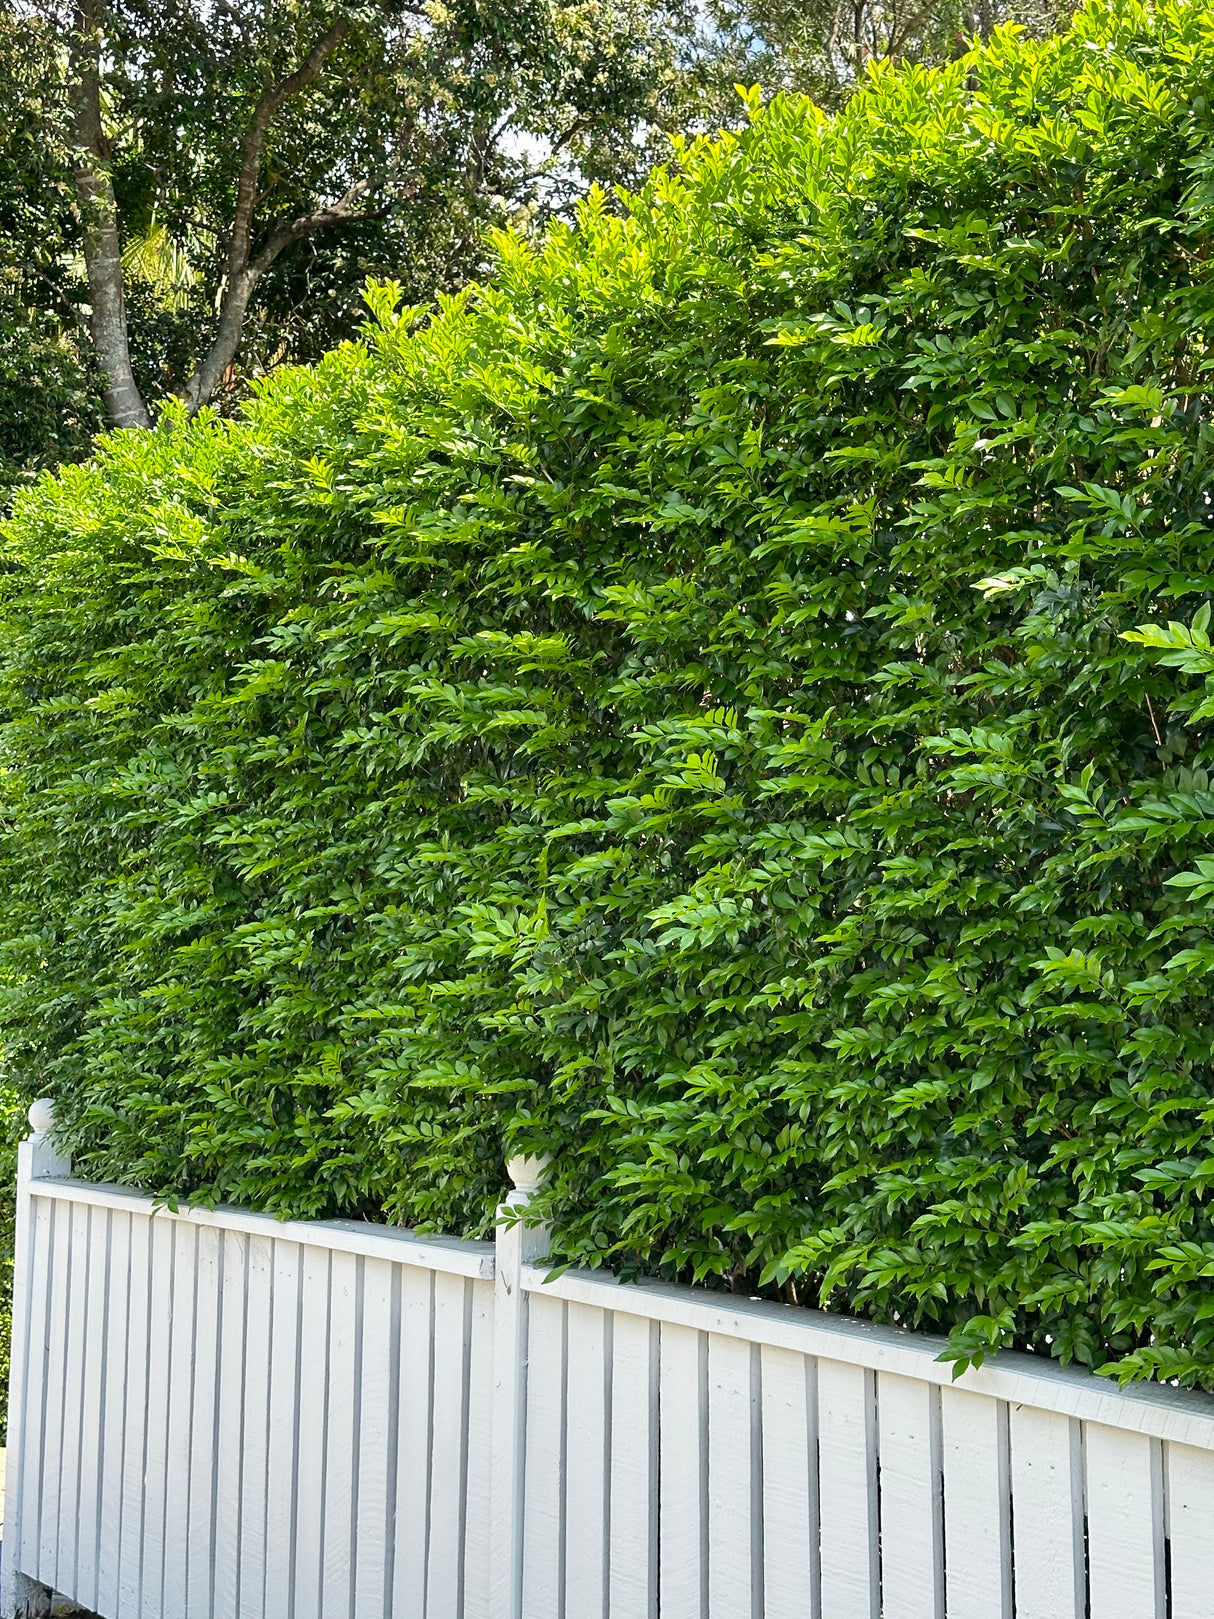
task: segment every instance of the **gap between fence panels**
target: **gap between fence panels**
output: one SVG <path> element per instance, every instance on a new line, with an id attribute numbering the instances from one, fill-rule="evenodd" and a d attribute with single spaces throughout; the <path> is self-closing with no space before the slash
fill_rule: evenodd
<path id="1" fill-rule="evenodd" d="M 524 1165 L 493 1244 L 430 1239 L 349 1222 L 283 1222 L 242 1210 L 168 1211 L 137 1193 L 75 1181 L 44 1130 L 21 1148 L 16 1272 L 4 1615 L 44 1613 L 48 1588 L 107 1619 L 1188 1619 L 1209 1619 L 1214 1608 L 1214 1400 L 1169 1389 L 1118 1390 L 1096 1378 L 1026 1356 L 1003 1356 L 954 1383 L 934 1338 L 696 1289 L 545 1269 L 546 1232 L 520 1220 L 537 1175 Z"/>

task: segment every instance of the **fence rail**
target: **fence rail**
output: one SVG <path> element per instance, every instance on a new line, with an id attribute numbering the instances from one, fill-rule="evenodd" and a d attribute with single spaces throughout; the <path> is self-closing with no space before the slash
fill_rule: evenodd
<path id="1" fill-rule="evenodd" d="M 937 1339 L 684 1287 L 625 1285 L 580 1272 L 548 1280 L 543 1229 L 507 1221 L 492 1244 L 428 1238 L 355 1222 L 286 1222 L 234 1209 L 170 1211 L 133 1192 L 75 1181 L 49 1137 L 49 1111 L 36 1103 L 20 1166 L 2 1613 L 45 1614 L 54 1589 L 109 1619 L 1087 1619 L 1209 1619 L 1214 1609 L 1214 1400 L 1180 1390 L 1129 1389 L 1026 1355 L 1002 1355 L 954 1383 Z M 516 1160 L 515 1216 L 526 1205 L 539 1165 Z"/>

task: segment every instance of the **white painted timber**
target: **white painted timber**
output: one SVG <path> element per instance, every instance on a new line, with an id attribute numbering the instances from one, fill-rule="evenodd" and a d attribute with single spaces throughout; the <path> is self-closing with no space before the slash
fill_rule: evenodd
<path id="1" fill-rule="evenodd" d="M 708 1442 L 707 1337 L 685 1326 L 663 1324 L 660 1332 L 659 1389 L 659 1612 L 663 1619 L 706 1619 L 708 1590 L 708 1523 L 707 1516 Z"/>
<path id="2" fill-rule="evenodd" d="M 425 1619 L 427 1561 L 429 1530 L 434 1362 L 433 1275 L 410 1268 L 399 1279 L 399 1368 L 394 1540 L 392 1551 L 392 1614 Z"/>
<path id="3" fill-rule="evenodd" d="M 946 1605 L 948 1619 L 1013 1619 L 1008 1418 L 1006 1405 L 987 1396 L 955 1388 L 941 1389 L 942 1446 Z"/>
<path id="4" fill-rule="evenodd" d="M 943 1533 L 939 1390 L 935 1385 L 893 1373 L 880 1373 L 877 1380 L 880 1552 L 883 1619 L 944 1619 Z"/>
<path id="5" fill-rule="evenodd" d="M 1016 1619 L 1058 1619 L 1059 1615 L 1085 1614 L 1084 1507 L 1080 1425 L 1071 1417 L 1018 1404 L 1010 1409 L 1010 1435 L 1015 1609 Z"/>
<path id="6" fill-rule="evenodd" d="M 532 1265 L 523 1267 L 523 1286 L 549 1296 L 755 1342 L 879 1371 L 889 1371 L 945 1386 L 954 1386 L 953 1367 L 939 1358 L 948 1345 L 943 1338 L 764 1301 L 739 1298 L 712 1291 L 663 1283 L 623 1284 L 598 1272 L 569 1271 L 548 1281 L 547 1269 Z M 1005 1351 L 987 1359 L 982 1367 L 965 1371 L 956 1386 L 996 1398 L 1214 1450 L 1214 1395 L 1141 1383 L 1122 1390 L 1111 1381 L 1039 1356 Z"/>
<path id="7" fill-rule="evenodd" d="M 1029 1355 L 1001 1355 L 955 1382 L 937 1339 L 699 1289 L 618 1283 L 597 1273 L 548 1274 L 548 1233 L 526 1216 L 544 1165 L 520 1159 L 493 1244 L 472 1244 L 345 1222 L 284 1222 L 239 1210 L 171 1210 L 138 1193 L 71 1180 L 43 1122 L 20 1156 L 2 1619 L 41 1619 L 54 1585 L 107 1619 L 1210 1619 L 1214 1609 L 1214 1400 L 1180 1389 L 1127 1389 Z"/>
<path id="8" fill-rule="evenodd" d="M 821 1360 L 818 1366 L 819 1487 L 822 1608 L 824 1619 L 880 1619 L 875 1379 L 870 1369 L 837 1361 Z"/>
<path id="9" fill-rule="evenodd" d="M 522 1612 L 525 1619 L 541 1614 L 564 1619 L 565 1537 L 565 1419 L 566 1307 L 561 1301 L 535 1295 L 529 1300 L 527 1328 L 527 1387 L 523 1535 L 523 1589 Z"/>
<path id="10" fill-rule="evenodd" d="M 608 1619 L 658 1619 L 658 1328 L 655 1322 L 630 1316 L 607 1317 L 611 1324 L 609 1560 Z"/>
<path id="11" fill-rule="evenodd" d="M 432 1441 L 431 1445 L 429 1526 L 426 1579 L 426 1619 L 456 1619 L 462 1609 L 464 1576 L 463 1553 L 466 1525 L 466 1486 L 471 1296 L 465 1277 L 434 1273 Z"/>
<path id="12" fill-rule="evenodd" d="M 184 1206 L 172 1211 L 156 1200 L 120 1187 L 49 1177 L 31 1185 L 32 1197 L 128 1212 L 137 1210 L 149 1216 L 288 1241 L 333 1252 L 348 1252 L 458 1274 L 489 1278 L 494 1274 L 493 1244 L 439 1236 L 420 1236 L 408 1230 L 355 1221 L 280 1221 L 270 1215 L 220 1205 L 214 1209 Z"/>
<path id="13" fill-rule="evenodd" d="M 247 1308 L 255 1298 L 248 1238 L 225 1234 L 220 1246 L 219 1308 L 213 1464 L 214 1524 L 209 1586 L 212 1607 L 192 1610 L 199 1614 L 239 1612 L 243 1481 L 242 1474 L 242 1448 L 246 1418 L 264 1440 L 265 1385 L 259 1381 L 261 1401 L 246 1411 L 245 1394 L 248 1369 L 246 1355 L 249 1334 L 254 1325 Z M 198 1546 L 193 1569 L 193 1582 L 197 1591 L 202 1548 Z M 266 1339 L 259 1335 L 258 1343 L 263 1362 L 266 1355 Z M 252 1609 L 254 1613 L 261 1607 L 259 1591 Z"/>
<path id="14" fill-rule="evenodd" d="M 1171 1600 L 1170 1619 L 1207 1619 L 1211 1608 L 1211 1594 L 1214 1590 L 1214 1534 L 1210 1531 L 1214 1520 L 1214 1454 L 1182 1445 L 1166 1446 L 1165 1479 L 1167 1531 L 1170 1548 Z"/>
<path id="15" fill-rule="evenodd" d="M 358 1452 L 352 1619 L 382 1619 L 390 1597 L 389 1529 L 395 1517 L 397 1386 L 399 1375 L 400 1305 L 396 1269 L 380 1259 L 365 1259 L 362 1279 L 360 1353 L 357 1418 Z"/>
<path id="16" fill-rule="evenodd" d="M 757 1422 L 759 1394 L 757 1347 L 739 1340 L 715 1335 L 708 1338 L 708 1606 L 710 1619 L 747 1619 L 762 1612 L 762 1518 L 755 1508 L 761 1485 Z"/>
<path id="17" fill-rule="evenodd" d="M 761 1363 L 762 1523 L 764 1564 L 763 1589 L 763 1619 L 822 1619 L 819 1538 L 816 1363 L 810 1357 L 765 1345 L 760 1350 Z"/>
<path id="18" fill-rule="evenodd" d="M 567 1321 L 565 1611 L 589 1619 L 604 1619 L 607 1603 L 610 1547 L 609 1486 L 611 1458 L 610 1397 L 610 1315 L 587 1306 L 569 1305 Z"/>
<path id="19" fill-rule="evenodd" d="M 1092 1423 L 1084 1429 L 1084 1453 L 1087 1518 L 1090 1619 L 1164 1619 L 1164 1520 L 1162 1452 L 1158 1441 Z"/>

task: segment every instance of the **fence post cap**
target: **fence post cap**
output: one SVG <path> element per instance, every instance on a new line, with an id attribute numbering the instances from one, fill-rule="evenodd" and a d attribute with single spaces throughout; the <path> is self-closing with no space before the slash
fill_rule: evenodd
<path id="1" fill-rule="evenodd" d="M 47 1135 L 54 1123 L 54 1104 L 50 1098 L 39 1098 L 30 1105 L 28 1112 L 29 1123 L 35 1136 L 40 1137 Z"/>
<path id="2" fill-rule="evenodd" d="M 506 1170 L 515 1186 L 508 1200 L 513 1203 L 528 1201 L 543 1183 L 552 1160 L 550 1155 L 517 1155 L 507 1159 Z"/>

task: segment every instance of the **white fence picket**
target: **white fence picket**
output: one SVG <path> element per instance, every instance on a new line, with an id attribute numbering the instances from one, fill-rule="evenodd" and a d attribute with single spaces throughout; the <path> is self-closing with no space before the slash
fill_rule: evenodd
<path id="1" fill-rule="evenodd" d="M 663 1324 L 660 1334 L 659 1407 L 659 1612 L 663 1619 L 705 1619 L 707 1604 L 707 1338 L 696 1330 Z"/>
<path id="2" fill-rule="evenodd" d="M 183 1619 L 210 1619 L 213 1607 L 213 1589 L 215 1569 L 215 1518 L 218 1505 L 215 1450 L 217 1387 L 220 1344 L 223 1233 L 212 1228 L 199 1227 L 194 1262 L 194 1291 L 193 1396 L 190 1415 L 186 1518 L 185 1576 L 186 1598 Z"/>
<path id="3" fill-rule="evenodd" d="M 133 1216 L 113 1210 L 108 1235 L 108 1276 L 104 1355 L 101 1382 L 97 1397 L 102 1409 L 101 1452 L 98 1463 L 97 1559 L 90 1597 L 82 1596 L 96 1611 L 115 1612 L 118 1600 L 118 1577 L 123 1493 L 124 1435 L 129 1374 L 128 1355 L 142 1350 L 142 1345 L 132 1341 L 129 1326 Z"/>
<path id="4" fill-rule="evenodd" d="M 297 1426 L 300 1409 L 300 1335 L 302 1248 L 288 1241 L 274 1241 L 272 1252 L 272 1310 L 269 1358 L 268 1425 L 266 1451 L 263 1598 L 266 1619 L 294 1619 L 296 1528 L 296 1483 Z"/>
<path id="5" fill-rule="evenodd" d="M 171 1222 L 152 1220 L 151 1227 L 148 1340 L 148 1374 L 145 1393 L 144 1463 L 140 1499 L 141 1522 L 139 1541 L 139 1619 L 161 1619 L 164 1614 L 164 1557 L 166 1513 L 170 1496 L 167 1477 L 172 1317 L 165 1304 L 174 1298 L 174 1269 L 175 1228 Z"/>
<path id="6" fill-rule="evenodd" d="M 1009 1464 L 1007 1407 L 1002 1401 L 956 1388 L 941 1389 L 945 1570 L 948 1619 L 1013 1619 Z"/>
<path id="7" fill-rule="evenodd" d="M 471 1292 L 467 1430 L 466 1515 L 463 1552 L 464 1562 L 463 1608 L 461 1619 L 494 1619 L 489 1598 L 492 1576 L 490 1529 L 491 1502 L 494 1353 L 493 1311 L 495 1294 L 492 1281 L 473 1280 L 468 1283 Z"/>
<path id="8" fill-rule="evenodd" d="M 882 1619 L 944 1619 L 943 1521 L 942 1516 L 939 1392 L 935 1386 L 896 1374 L 884 1373 L 878 1375 L 877 1393 L 879 1464 Z"/>
<path id="9" fill-rule="evenodd" d="M 52 1342 L 63 1321 L 57 1312 L 64 1283 L 56 1252 L 56 1223 L 62 1216 L 57 1204 L 35 1200 L 31 1211 L 30 1268 L 27 1297 L 28 1317 L 24 1327 L 26 1372 L 24 1389 L 10 1391 L 10 1401 L 21 1400 L 21 1450 L 15 1457 L 10 1451 L 9 1466 L 19 1468 L 21 1512 L 18 1523 L 7 1522 L 8 1555 L 19 1559 L 21 1567 L 35 1574 L 41 1569 L 41 1534 L 46 1463 L 49 1449 L 49 1407 L 56 1391 Z M 14 1332 L 23 1330 L 14 1317 Z"/>
<path id="10" fill-rule="evenodd" d="M 426 1563 L 429 1538 L 430 1484 L 432 1436 L 432 1399 L 434 1368 L 433 1277 L 430 1272 L 408 1267 L 401 1273 L 397 1450 L 395 1467 L 396 1507 L 392 1552 L 393 1616 L 426 1619 Z"/>
<path id="11" fill-rule="evenodd" d="M 151 1348 L 152 1221 L 146 1214 L 132 1215 L 130 1235 L 130 1280 L 127 1331 L 128 1336 L 123 1400 L 126 1414 L 122 1450 L 122 1476 L 118 1540 L 111 1544 L 117 1552 L 117 1596 L 113 1611 L 125 1618 L 141 1614 L 141 1585 L 146 1496 L 145 1476 L 150 1414 L 148 1391 Z"/>
<path id="12" fill-rule="evenodd" d="M 109 1295 L 112 1244 L 111 1211 L 90 1211 L 88 1277 L 84 1303 L 83 1357 L 76 1494 L 76 1551 L 71 1588 L 93 1607 L 97 1599 L 104 1427 L 106 1416 L 105 1362 L 108 1337 Z"/>
<path id="13" fill-rule="evenodd" d="M 792 1351 L 764 1345 L 761 1351 L 762 1524 L 764 1556 L 763 1619 L 822 1619 L 818 1518 L 817 1415 L 816 1365 L 810 1358 Z"/>
<path id="14" fill-rule="evenodd" d="M 264 1619 L 266 1612 L 268 1512 L 269 1489 L 282 1487 L 282 1480 L 270 1467 L 271 1426 L 275 1411 L 270 1388 L 275 1340 L 274 1315 L 278 1304 L 277 1287 L 276 1243 L 269 1236 L 249 1236 L 246 1260 L 247 1287 L 243 1346 L 244 1376 L 238 1521 L 239 1558 L 232 1578 L 232 1605 L 219 1610 L 215 1619 Z"/>
<path id="15" fill-rule="evenodd" d="M 325 1450 L 327 1421 L 330 1279 L 333 1254 L 309 1247 L 303 1252 L 301 1280 L 299 1378 L 294 1526 L 296 1544 L 293 1571 L 293 1605 L 291 1619 L 320 1619 L 322 1587 L 322 1561 L 324 1526 Z"/>
<path id="16" fill-rule="evenodd" d="M 609 1619 L 658 1619 L 658 1499 L 658 1329 L 654 1323 L 622 1315 L 614 1317 L 612 1331 L 609 1575 Z"/>
<path id="17" fill-rule="evenodd" d="M 880 1595 L 878 1548 L 876 1417 L 874 1378 L 872 1371 L 839 1361 L 820 1360 L 818 1367 L 819 1484 L 822 1612 L 825 1619 L 879 1619 Z"/>
<path id="18" fill-rule="evenodd" d="M 708 1619 L 747 1619 L 762 1612 L 762 1576 L 760 1522 L 754 1508 L 761 1481 L 756 1454 L 758 1397 L 757 1352 L 744 1341 L 712 1335 L 708 1339 Z"/>
<path id="19" fill-rule="evenodd" d="M 1181 1390 L 1128 1390 L 1028 1357 L 1000 1357 L 954 1386 L 935 1341 L 721 1294 L 545 1270 L 542 1228 L 511 1231 L 496 1282 L 485 1247 L 336 1222 L 279 1224 L 241 1211 L 164 1212 L 136 1194 L 24 1172 L 15 1363 L 8 1603 L 14 1576 L 60 1585 L 108 1619 L 1209 1619 L 1214 1581 L 1214 1401 Z"/>
<path id="20" fill-rule="evenodd" d="M 239 1575 L 240 1571 L 243 1485 L 242 1460 L 246 1421 L 245 1390 L 249 1367 L 246 1353 L 251 1322 L 248 1308 L 254 1304 L 254 1281 L 249 1267 L 251 1239 L 240 1233 L 222 1233 L 216 1385 L 214 1472 L 214 1523 L 211 1562 L 210 1598 L 215 1619 L 233 1619 L 240 1611 Z M 264 1392 L 261 1403 L 247 1411 L 248 1426 L 259 1431 L 264 1441 Z M 257 1343 L 264 1357 L 264 1337 Z"/>
<path id="21" fill-rule="evenodd" d="M 1085 1424 L 1084 1449 L 1089 1578 L 1090 1619 L 1164 1619 L 1165 1592 L 1162 1453 L 1159 1442 L 1143 1435 L 1123 1433 L 1101 1424 Z"/>
<path id="22" fill-rule="evenodd" d="M 354 1573 L 354 1511 L 358 1463 L 357 1414 L 359 1339 L 361 1324 L 360 1271 L 363 1260 L 349 1253 L 332 1254 L 329 1287 L 328 1379 L 324 1437 L 321 1619 L 349 1619 Z"/>
<path id="23" fill-rule="evenodd" d="M 611 1463 L 610 1400 L 610 1316 L 592 1307 L 575 1304 L 568 1306 L 567 1337 L 566 1454 L 566 1501 L 565 1612 L 591 1619 L 603 1619 L 607 1602 L 610 1536 L 608 1483 Z"/>
<path id="24" fill-rule="evenodd" d="M 471 1300 L 465 1277 L 439 1274 L 434 1277 L 432 1442 L 431 1447 L 429 1529 L 426 1580 L 426 1619 L 459 1619 L 462 1603 L 466 1493 L 467 1427 Z"/>
<path id="25" fill-rule="evenodd" d="M 1059 1615 L 1083 1615 L 1087 1606 L 1083 1534 L 1083 1493 L 1080 1425 L 1074 1418 L 1017 1404 L 1010 1409 L 1010 1437 L 1014 1547 L 1015 1619 L 1059 1619 Z"/>
<path id="26" fill-rule="evenodd" d="M 1166 1446 L 1165 1481 L 1168 1537 L 1170 1549 L 1170 1619 L 1208 1619 L 1214 1587 L 1214 1535 L 1210 1534 L 1214 1518 L 1214 1451 L 1169 1442 Z"/>
<path id="27" fill-rule="evenodd" d="M 355 1569 L 352 1619 L 381 1619 L 387 1609 L 389 1562 L 389 1535 L 395 1510 L 395 1452 L 397 1412 L 396 1384 L 399 1378 L 400 1303 L 394 1267 L 384 1260 L 365 1257 L 362 1284 L 361 1320 L 362 1324 L 358 1416 L 357 1514 L 354 1541 Z"/>
<path id="28" fill-rule="evenodd" d="M 564 1520 L 566 1308 L 562 1302 L 534 1296 L 528 1306 L 527 1352 L 526 1452 L 523 1539 L 523 1619 L 535 1613 L 564 1619 Z"/>

